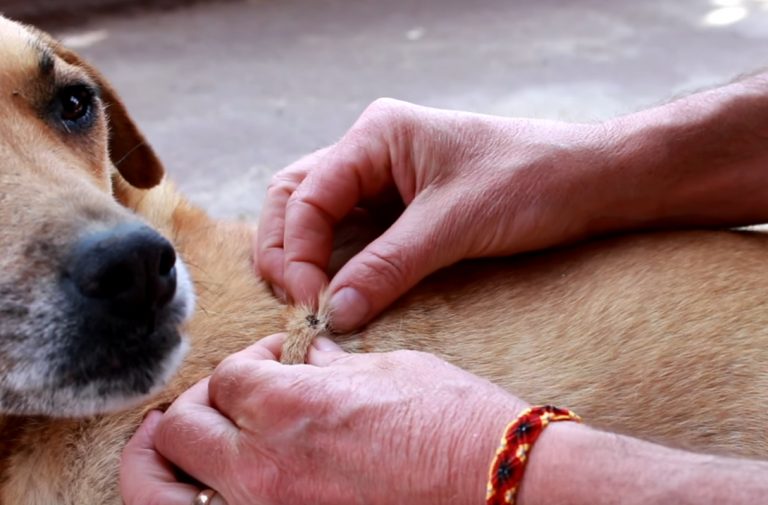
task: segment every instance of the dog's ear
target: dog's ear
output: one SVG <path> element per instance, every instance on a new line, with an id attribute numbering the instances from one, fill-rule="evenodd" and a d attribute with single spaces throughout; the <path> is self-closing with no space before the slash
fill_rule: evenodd
<path id="1" fill-rule="evenodd" d="M 84 61 L 75 53 L 52 40 L 51 45 L 57 56 L 69 63 L 84 69 L 99 84 L 101 91 L 101 99 L 105 106 L 108 117 L 109 131 L 109 153 L 112 163 L 124 179 L 133 186 L 137 188 L 146 189 L 155 186 L 163 179 L 164 171 L 161 163 L 156 155 L 128 114 L 125 107 L 112 87 L 101 74 L 90 65 Z"/>

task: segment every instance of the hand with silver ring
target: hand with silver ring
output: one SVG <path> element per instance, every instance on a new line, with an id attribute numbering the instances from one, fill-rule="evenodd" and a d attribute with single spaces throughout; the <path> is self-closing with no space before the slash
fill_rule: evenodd
<path id="1" fill-rule="evenodd" d="M 310 350 L 307 365 L 285 366 L 278 361 L 285 336 L 277 333 L 224 360 L 210 376 L 182 394 L 163 415 L 149 417 L 123 453 L 121 488 L 126 505 L 191 505 L 206 505 L 207 493 L 174 480 L 171 463 L 196 480 L 216 490 L 210 505 L 222 498 L 230 505 L 292 505 L 303 503 L 318 505 L 385 505 L 395 503 L 441 504 L 446 503 L 481 503 L 485 490 L 488 465 L 504 426 L 528 405 L 496 386 L 428 354 L 411 351 L 349 355 L 328 339 L 317 339 Z M 167 496 L 150 501 L 151 496 Z"/>
<path id="2" fill-rule="evenodd" d="M 160 412 L 154 411 L 149 413 L 141 426 L 125 448 L 123 455 L 123 464 L 121 470 L 120 488 L 124 503 L 146 505 L 228 505 L 223 497 L 210 488 L 201 490 L 192 484 L 178 482 L 172 466 L 154 450 L 153 437 L 162 416 Z M 126 475 L 131 476 L 146 472 L 148 468 L 151 475 L 152 485 L 134 485 L 130 482 L 126 482 Z"/>

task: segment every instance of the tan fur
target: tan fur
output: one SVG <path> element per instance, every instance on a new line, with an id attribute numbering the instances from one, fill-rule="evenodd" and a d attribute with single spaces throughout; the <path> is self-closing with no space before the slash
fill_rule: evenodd
<path id="1" fill-rule="evenodd" d="M 535 403 L 552 402 L 575 409 L 592 425 L 676 446 L 715 453 L 768 458 L 768 422 L 762 412 L 768 404 L 768 314 L 765 308 L 768 237 L 759 233 L 694 231 L 627 236 L 514 259 L 467 262 L 443 271 L 425 281 L 359 334 L 338 338 L 348 350 L 365 352 L 407 348 L 431 351 Z M 195 280 L 199 308 L 186 329 L 192 344 L 190 355 L 168 389 L 146 406 L 123 413 L 70 421 L 35 418 L 0 418 L 0 505 L 63 505 L 120 504 L 116 486 L 120 451 L 148 409 L 168 401 L 209 373 L 221 359 L 265 335 L 291 327 L 297 338 L 288 350 L 290 361 L 300 361 L 312 336 L 327 323 L 325 312 L 317 323 L 306 323 L 311 311 L 295 309 L 285 322 L 283 309 L 252 271 L 249 225 L 216 222 L 186 202 L 167 182 L 143 191 L 116 176 L 113 192 L 118 201 L 144 218 L 173 241 Z"/>
<path id="2" fill-rule="evenodd" d="M 332 338 L 332 315 L 328 305 L 329 297 L 324 293 L 319 300 L 317 308 L 305 305 L 292 307 L 287 310 L 286 327 L 287 337 L 282 349 L 280 359 L 283 364 L 296 364 L 305 363 L 308 350 L 313 340 L 320 336 Z"/>

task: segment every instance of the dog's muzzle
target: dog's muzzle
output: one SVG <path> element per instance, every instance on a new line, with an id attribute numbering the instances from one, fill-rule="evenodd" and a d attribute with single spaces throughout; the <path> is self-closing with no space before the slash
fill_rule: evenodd
<path id="1" fill-rule="evenodd" d="M 89 234 L 75 244 L 65 267 L 66 274 L 76 289 L 75 295 L 82 297 L 82 305 L 87 317 L 126 319 L 136 322 L 152 321 L 171 301 L 176 291 L 176 256 L 172 245 L 155 231 L 143 224 L 132 223 Z"/>

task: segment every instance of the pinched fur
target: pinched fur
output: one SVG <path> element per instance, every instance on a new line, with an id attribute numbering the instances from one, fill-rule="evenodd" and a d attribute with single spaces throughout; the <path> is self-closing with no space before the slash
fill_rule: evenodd
<path id="1" fill-rule="evenodd" d="M 287 337 L 282 349 L 280 359 L 283 364 L 296 364 L 305 363 L 308 350 L 314 339 L 321 336 L 333 339 L 332 328 L 332 316 L 329 304 L 329 298 L 325 292 L 320 297 L 317 308 L 309 305 L 299 305 L 287 309 L 286 326 Z"/>
<path id="2" fill-rule="evenodd" d="M 592 425 L 679 447 L 713 453 L 768 458 L 768 421 L 763 414 L 768 402 L 768 316 L 766 305 L 768 237 L 759 233 L 702 231 L 636 235 L 603 240 L 562 250 L 509 259 L 469 262 L 444 270 L 422 283 L 359 334 L 336 338 L 349 351 L 368 352 L 405 348 L 431 351 L 464 368 L 489 379 L 534 403 L 551 402 L 574 409 Z M 328 322 L 326 313 L 295 309 L 287 313 L 253 272 L 250 247 L 252 230 L 247 224 L 216 222 L 186 202 L 167 181 L 149 190 L 139 190 L 115 174 L 115 202 L 133 210 L 172 240 L 190 271 L 196 287 L 198 308 L 185 330 L 191 341 L 191 352 L 174 380 L 158 398 L 131 411 L 82 420 L 55 420 L 43 418 L 0 418 L 0 505 L 118 505 L 117 479 L 120 451 L 148 409 L 165 404 L 210 372 L 221 359 L 264 336 L 290 327 L 295 338 L 286 349 L 291 361 L 301 361 L 309 341 Z"/>
<path id="3" fill-rule="evenodd" d="M 763 297 L 765 281 L 761 273 L 768 250 L 768 237 L 761 234 L 722 232 L 683 232 L 627 237 L 519 259 L 466 263 L 445 271 L 426 281 L 358 336 L 339 339 L 348 350 L 365 352 L 407 348 L 431 351 L 535 403 L 553 402 L 573 408 L 592 425 L 679 447 L 721 454 L 768 457 L 768 422 L 761 416 L 768 399 L 768 332 Z M 291 321 L 284 321 L 284 310 L 252 272 L 249 243 L 250 229 L 244 225 L 215 223 L 180 199 L 167 185 L 149 192 L 137 209 L 164 220 L 152 222 L 173 237 L 197 284 L 199 309 L 186 331 L 192 340 L 192 351 L 180 373 L 165 393 L 142 409 L 85 421 L 23 420 L 20 448 L 7 469 L 0 504 L 120 504 L 116 486 L 120 451 L 147 409 L 169 402 L 184 389 L 211 372 L 217 362 L 264 335 L 307 323 L 307 311 L 291 310 Z M 299 347 L 305 346 L 310 334 L 303 334 Z"/>

